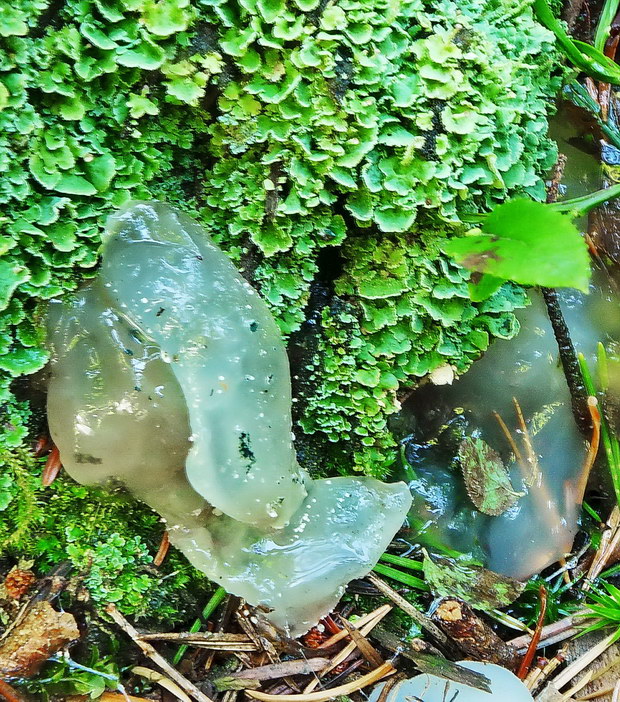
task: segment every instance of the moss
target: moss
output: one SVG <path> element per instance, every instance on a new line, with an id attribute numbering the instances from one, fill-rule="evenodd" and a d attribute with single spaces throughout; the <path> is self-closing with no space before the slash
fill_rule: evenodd
<path id="1" fill-rule="evenodd" d="M 383 475 L 394 454 L 386 419 L 398 406 L 398 392 L 437 366 L 449 363 L 462 371 L 494 336 L 508 336 L 517 330 L 511 310 L 523 303 L 523 294 L 507 285 L 485 305 L 473 305 L 464 295 L 466 275 L 439 255 L 441 238 L 462 232 L 461 216 L 517 192 L 543 197 L 542 175 L 555 156 L 546 134 L 546 115 L 559 84 L 551 35 L 534 20 L 528 4 L 515 0 L 344 0 L 334 4 L 304 0 L 17 0 L 0 13 L 0 167 L 6 173 L 0 185 L 0 398 L 4 445 L 17 445 L 24 435 L 28 409 L 8 391 L 12 378 L 38 370 L 47 360 L 33 316 L 39 303 L 76 287 L 97 264 L 100 229 L 108 213 L 131 198 L 166 198 L 198 217 L 267 298 L 285 335 L 300 329 L 321 258 L 340 249 L 344 268 L 335 283 L 337 294 L 315 322 L 318 352 L 303 371 L 312 376 L 301 399 L 306 409 L 300 429 L 333 447 L 326 470 L 355 468 Z"/>
<path id="2" fill-rule="evenodd" d="M 119 493 L 112 494 L 78 485 L 63 475 L 48 488 L 43 488 L 40 483 L 41 461 L 22 449 L 0 451 L 0 465 L 4 466 L 0 480 L 0 556 L 16 556 L 33 559 L 38 570 L 43 574 L 58 563 L 68 560 L 73 566 L 72 575 L 81 577 L 95 607 L 114 601 L 125 614 L 152 620 L 169 621 L 185 620 L 195 610 L 197 602 L 206 601 L 210 588 L 209 582 L 172 550 L 158 569 L 153 566 L 153 557 L 163 533 L 163 526 L 156 514 Z"/>

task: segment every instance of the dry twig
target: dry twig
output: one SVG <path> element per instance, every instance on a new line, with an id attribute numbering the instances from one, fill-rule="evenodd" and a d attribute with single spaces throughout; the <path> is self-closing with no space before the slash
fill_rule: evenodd
<path id="1" fill-rule="evenodd" d="M 109 604 L 106 608 L 106 612 L 114 621 L 137 645 L 143 652 L 148 657 L 188 694 L 199 702 L 212 702 L 211 698 L 202 692 L 191 682 L 170 665 L 154 648 L 150 643 L 141 639 L 138 632 L 124 617 L 113 604 Z"/>
<path id="2" fill-rule="evenodd" d="M 326 690 L 307 694 L 306 693 L 290 695 L 273 695 L 251 690 L 245 691 L 248 696 L 259 700 L 263 702 L 325 702 L 338 696 L 348 695 L 369 685 L 374 683 L 383 678 L 396 672 L 394 667 L 389 663 L 384 663 L 383 665 L 367 674 L 347 684 Z"/>
<path id="3" fill-rule="evenodd" d="M 369 573 L 366 577 L 371 583 L 422 627 L 433 639 L 446 648 L 450 648 L 450 642 L 447 636 L 425 615 L 419 611 L 392 588 L 380 578 L 373 573 Z"/>

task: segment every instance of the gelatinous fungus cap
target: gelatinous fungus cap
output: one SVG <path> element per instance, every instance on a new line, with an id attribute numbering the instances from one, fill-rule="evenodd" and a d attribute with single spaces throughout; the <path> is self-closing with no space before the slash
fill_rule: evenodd
<path id="1" fill-rule="evenodd" d="M 335 606 L 347 582 L 368 572 L 400 526 L 412 501 L 404 483 L 388 485 L 369 478 L 337 478 L 312 481 L 297 464 L 292 438 L 290 373 L 284 343 L 266 305 L 197 223 L 164 203 L 132 203 L 110 219 L 104 240 L 102 266 L 99 277 L 68 300 L 51 302 L 47 320 L 52 356 L 48 401 L 49 427 L 68 473 L 82 484 L 120 483 L 159 513 L 167 523 L 171 541 L 207 576 L 254 605 L 265 605 L 273 622 L 299 635 Z"/>

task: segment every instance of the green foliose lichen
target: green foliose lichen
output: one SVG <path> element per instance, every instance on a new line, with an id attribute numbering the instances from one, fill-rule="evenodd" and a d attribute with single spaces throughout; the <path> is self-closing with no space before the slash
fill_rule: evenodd
<path id="1" fill-rule="evenodd" d="M 6 429 L 4 442 L 16 444 L 23 436 L 25 406 L 14 401 L 8 388 L 12 378 L 38 370 L 47 360 L 33 317 L 38 303 L 75 288 L 96 267 L 102 223 L 111 211 L 133 198 L 165 198 L 197 217 L 261 291 L 287 336 L 304 324 L 310 292 L 326 259 L 339 257 L 333 272 L 335 295 L 313 324 L 317 353 L 298 372 L 308 374 L 299 429 L 335 444 L 334 464 L 380 475 L 392 461 L 394 444 L 387 428 L 387 417 L 397 409 L 399 392 L 433 369 L 449 363 L 461 372 L 496 337 L 511 336 L 517 327 L 511 310 L 523 304 L 523 293 L 508 285 L 482 305 L 467 298 L 467 274 L 440 255 L 441 238 L 462 233 L 462 214 L 485 208 L 515 192 L 544 197 L 543 175 L 556 154 L 546 135 L 548 108 L 559 85 L 552 36 L 534 20 L 529 4 L 513 0 L 266 0 L 17 0 L 0 11 L 0 278 L 0 426 Z"/>

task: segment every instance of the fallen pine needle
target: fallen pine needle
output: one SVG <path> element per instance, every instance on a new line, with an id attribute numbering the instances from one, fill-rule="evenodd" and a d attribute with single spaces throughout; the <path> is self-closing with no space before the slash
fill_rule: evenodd
<path id="1" fill-rule="evenodd" d="M 383 678 L 396 672 L 395 668 L 389 663 L 385 664 L 358 679 L 346 684 L 331 689 L 307 694 L 277 695 L 273 695 L 251 690 L 247 690 L 245 694 L 253 698 L 266 702 L 323 702 L 344 695 L 348 695 L 365 687 Z"/>
<path id="2" fill-rule="evenodd" d="M 600 443 L 601 427 L 601 417 L 597 406 L 598 404 L 596 397 L 589 396 L 587 400 L 589 410 L 592 423 L 592 435 L 587 455 L 582 468 L 580 478 L 577 484 L 574 497 L 577 504 L 581 504 L 583 500 L 591 470 L 597 455 Z"/>
<path id="3" fill-rule="evenodd" d="M 153 560 L 153 565 L 157 567 L 162 564 L 168 552 L 170 544 L 169 539 L 168 531 L 165 530 L 162 536 L 159 548 Z"/>
<path id="4" fill-rule="evenodd" d="M 614 643 L 616 632 L 612 632 L 611 634 L 594 646 L 573 662 L 555 678 L 552 681 L 553 686 L 559 690 L 567 684 L 581 672 L 585 668 L 597 658 Z"/>
<path id="5" fill-rule="evenodd" d="M 540 585 L 539 589 L 540 605 L 540 609 L 534 634 L 533 634 L 529 645 L 520 665 L 517 675 L 519 679 L 524 680 L 530 669 L 540 639 L 547 608 L 547 591 L 543 585 Z"/>
<path id="6" fill-rule="evenodd" d="M 106 612 L 114 621 L 136 644 L 143 652 L 150 659 L 160 668 L 184 691 L 199 702 L 212 702 L 211 698 L 200 691 L 197 687 L 170 665 L 162 655 L 158 653 L 151 644 L 140 639 L 139 633 L 125 618 L 118 610 L 114 604 L 109 604 L 106 608 Z"/>
<path id="7" fill-rule="evenodd" d="M 97 702 L 154 702 L 145 698 L 119 693 L 104 692 L 101 696 L 97 698 Z M 72 696 L 65 698 L 65 702 L 87 702 L 92 699 L 90 696 L 84 695 L 79 695 L 75 696 Z"/>
<path id="8" fill-rule="evenodd" d="M 142 677 L 150 681 L 158 684 L 183 702 L 191 702 L 191 701 L 187 694 L 181 690 L 179 686 L 171 680 L 162 674 L 148 668 L 140 666 L 136 666 L 131 669 L 133 673 Z"/>

